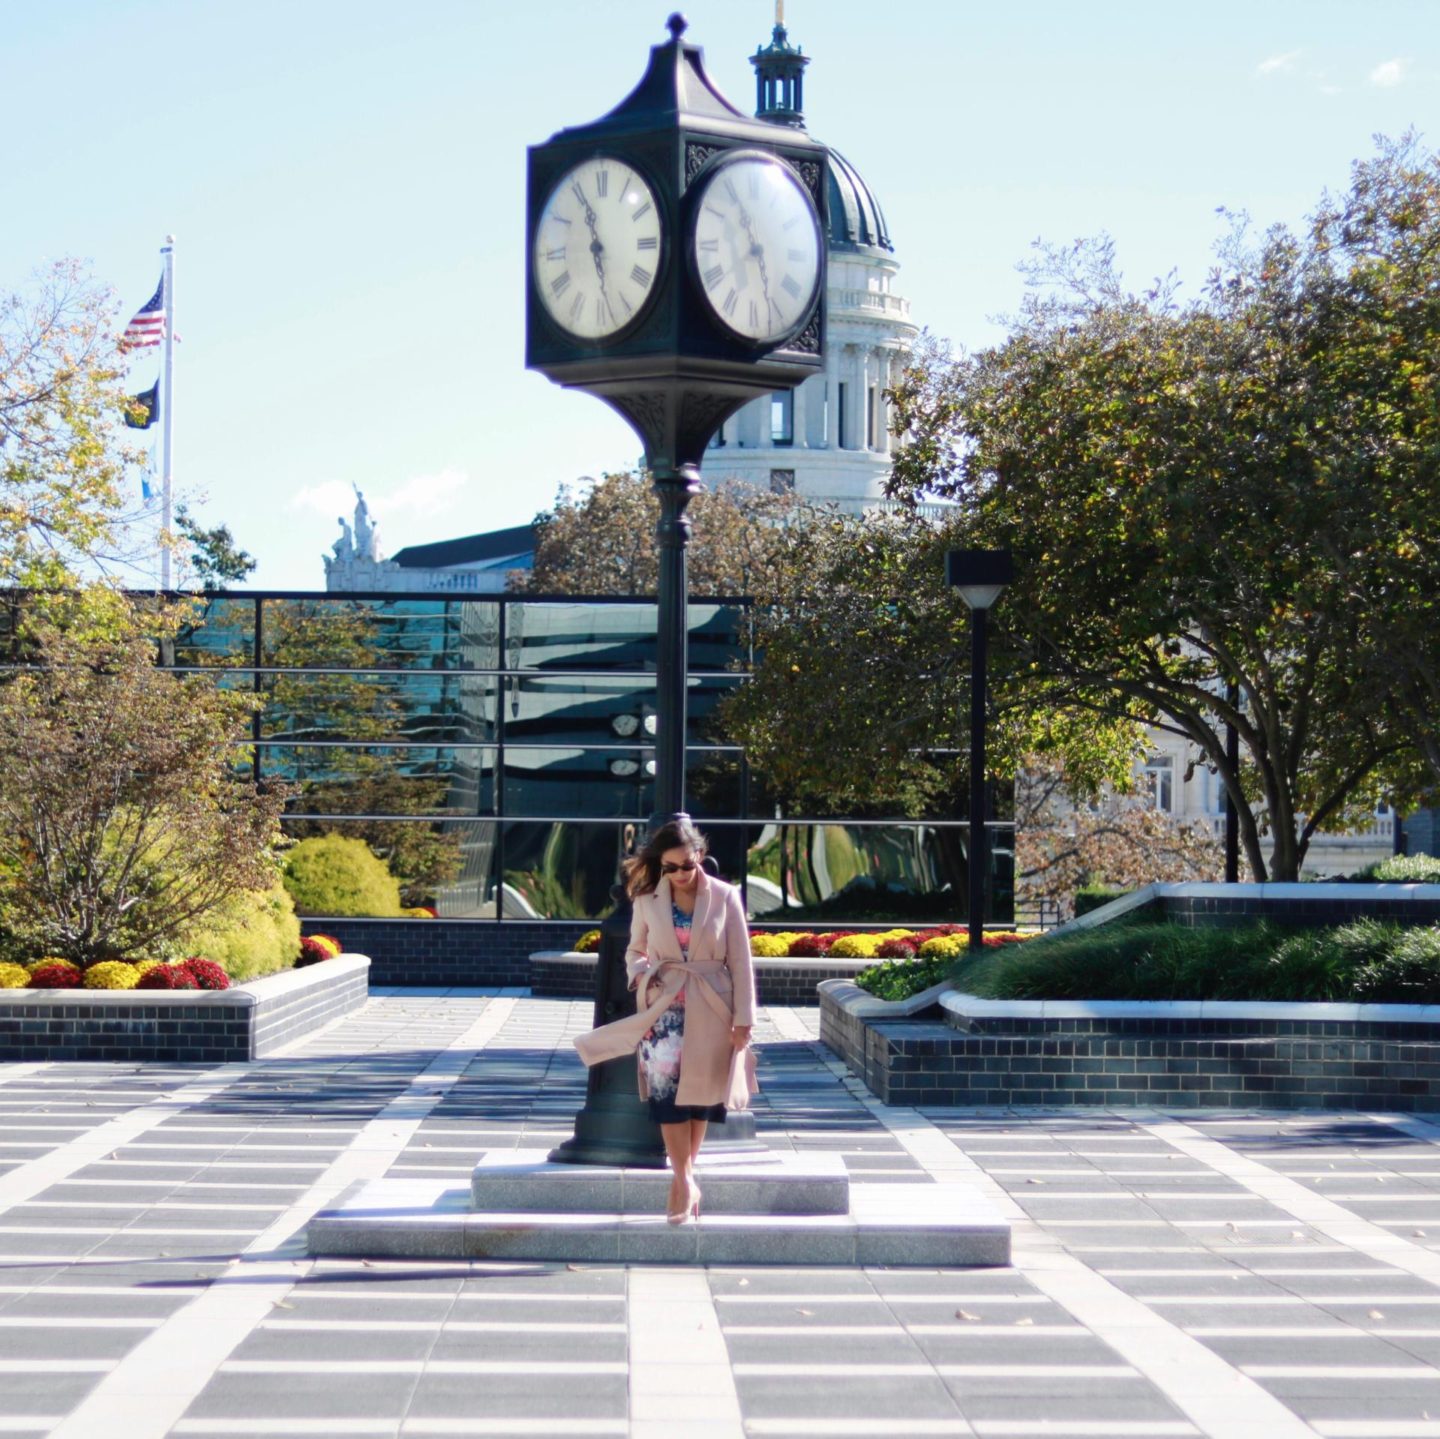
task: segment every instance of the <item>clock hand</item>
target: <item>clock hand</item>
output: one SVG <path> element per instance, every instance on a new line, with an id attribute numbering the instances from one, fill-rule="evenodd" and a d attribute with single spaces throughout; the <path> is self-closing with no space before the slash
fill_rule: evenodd
<path id="1" fill-rule="evenodd" d="M 572 191 L 583 208 L 586 223 L 591 235 L 590 249 L 603 295 L 606 289 L 603 255 L 604 247 L 598 236 L 595 211 L 590 205 L 577 181 L 572 186 Z"/>
<path id="2" fill-rule="evenodd" d="M 740 218 L 750 240 L 750 254 L 756 259 L 767 304 L 767 315 L 770 302 L 768 287 L 768 274 L 764 254 L 764 248 L 755 237 L 752 217 L 742 203 L 740 209 Z"/>

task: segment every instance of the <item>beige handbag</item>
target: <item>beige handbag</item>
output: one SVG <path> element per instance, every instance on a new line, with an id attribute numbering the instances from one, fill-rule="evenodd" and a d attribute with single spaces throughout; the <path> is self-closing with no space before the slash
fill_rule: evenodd
<path id="1" fill-rule="evenodd" d="M 725 1102 L 728 1111 L 743 1111 L 749 1108 L 751 1096 L 759 1090 L 754 1044 L 747 1044 L 744 1049 L 732 1051 L 728 1093 Z"/>

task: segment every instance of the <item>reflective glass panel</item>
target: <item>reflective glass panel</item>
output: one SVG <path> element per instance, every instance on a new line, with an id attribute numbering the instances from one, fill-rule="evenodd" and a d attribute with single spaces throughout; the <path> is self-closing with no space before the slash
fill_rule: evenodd
<path id="1" fill-rule="evenodd" d="M 624 742 L 643 734 L 653 735 L 655 720 L 655 688 L 653 679 L 627 679 L 545 673 L 505 678 L 503 706 L 506 743 L 522 744 L 526 741 L 569 742 L 578 746 Z M 721 698 L 743 681 L 736 675 L 691 676 L 687 690 L 687 718 L 690 743 L 718 742 L 720 738 L 714 712 Z"/>
<path id="2" fill-rule="evenodd" d="M 494 749 L 409 746 L 263 745 L 259 747 L 262 775 L 298 786 L 299 792 L 287 807 L 291 815 L 366 814 L 370 815 L 471 816 L 493 814 Z"/>
<path id="3" fill-rule="evenodd" d="M 510 669 L 611 670 L 653 670 L 656 638 L 656 605 L 645 602 L 606 604 L 526 601 L 507 604 L 505 667 Z"/>
<path id="4" fill-rule="evenodd" d="M 296 673 L 263 675 L 262 682 L 266 705 L 262 722 L 262 737 L 338 741 L 367 744 L 398 740 L 436 745 L 489 742 L 494 739 L 495 680 L 493 675 L 439 672 L 401 675 L 356 671 L 347 673 Z"/>
<path id="5" fill-rule="evenodd" d="M 504 809 L 507 817 L 639 818 L 649 814 L 654 806 L 654 749 L 525 748 L 506 744 Z"/>
<path id="6" fill-rule="evenodd" d="M 634 841 L 638 827 L 634 822 L 560 823 L 547 824 L 519 821 L 504 825 L 502 902 L 504 917 L 598 919 L 611 909 L 610 888 L 617 883 L 618 865 Z"/>
<path id="7" fill-rule="evenodd" d="M 494 668 L 498 665 L 499 610 L 497 602 L 399 597 L 366 599 L 337 596 L 319 596 L 300 599 L 270 599 L 265 602 L 262 615 L 262 656 L 266 666 L 297 668 L 389 668 L 427 670 Z"/>
<path id="8" fill-rule="evenodd" d="M 298 841 L 332 834 L 363 842 L 398 883 L 401 907 L 424 912 L 409 916 L 421 921 L 437 914 L 443 918 L 494 918 L 495 889 L 494 867 L 498 826 L 494 820 L 461 820 L 455 819 L 379 821 L 361 820 L 314 820 L 289 815 L 282 821 L 286 835 Z M 377 912 L 378 906 L 361 900 L 359 908 L 348 908 L 347 913 Z M 323 906 L 302 908 L 304 913 L 323 913 Z M 337 877 L 334 892 L 346 892 L 339 883 Z"/>
<path id="9" fill-rule="evenodd" d="M 248 667 L 254 663 L 256 599 L 204 597 L 196 601 L 194 621 L 181 629 L 172 644 L 164 647 L 162 662 L 181 666 Z"/>
<path id="10" fill-rule="evenodd" d="M 964 922 L 968 896 L 966 828 L 917 825 L 866 826 L 837 823 L 798 825 L 776 823 L 752 830 L 747 856 L 747 904 L 752 917 L 828 922 L 877 921 L 928 923 Z M 1006 826 L 989 826 L 987 920 L 1009 921 L 1013 916 L 1013 834 Z"/>

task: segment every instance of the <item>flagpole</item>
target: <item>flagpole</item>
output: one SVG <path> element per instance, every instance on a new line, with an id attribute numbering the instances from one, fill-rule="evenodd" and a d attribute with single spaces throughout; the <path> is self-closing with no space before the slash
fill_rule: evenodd
<path id="1" fill-rule="evenodd" d="M 171 552 L 169 539 L 172 523 L 173 435 L 173 348 L 175 329 L 174 264 L 175 235 L 168 235 L 161 252 L 164 259 L 164 295 L 165 303 L 163 396 L 161 407 L 162 433 L 162 530 L 165 537 L 161 553 L 161 589 L 168 591 L 171 586 Z"/>

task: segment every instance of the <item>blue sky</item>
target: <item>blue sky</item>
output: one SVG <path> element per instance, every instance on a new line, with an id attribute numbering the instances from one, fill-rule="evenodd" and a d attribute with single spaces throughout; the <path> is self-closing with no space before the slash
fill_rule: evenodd
<path id="1" fill-rule="evenodd" d="M 565 393 L 523 369 L 524 147 L 604 112 L 628 91 L 664 32 L 666 6 L 630 0 L 548 0 L 538 7 L 479 0 L 249 0 L 243 5 L 207 0 L 9 0 L 0 121 L 11 140 L 0 175 L 0 286 L 19 287 L 36 267 L 60 256 L 83 256 L 129 314 L 154 290 L 163 235 L 178 234 L 177 484 L 203 519 L 226 523 L 261 563 L 254 584 L 321 588 L 322 559 L 357 483 L 378 513 L 384 550 L 529 521 L 565 481 L 635 462 L 637 441 L 597 400 Z M 809 128 L 858 166 L 885 208 L 916 320 L 962 346 L 991 342 L 1023 291 L 1014 267 L 1037 236 L 1060 242 L 1108 230 L 1134 282 L 1176 268 L 1193 293 L 1221 228 L 1216 207 L 1248 210 L 1257 223 L 1299 222 L 1325 188 L 1344 188 L 1351 161 L 1410 126 L 1440 146 L 1440 4 L 1433 0 L 1093 0 L 1002 5 L 971 0 L 789 0 L 789 35 L 813 57 L 806 93 Z M 774 5 L 766 0 L 696 0 L 685 8 L 714 78 L 737 105 L 754 107 L 750 53 L 769 37 Z M 150 351 L 133 366 L 137 390 L 155 377 Z"/>

